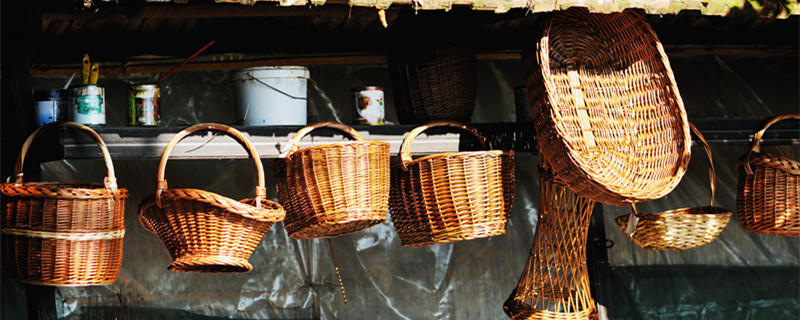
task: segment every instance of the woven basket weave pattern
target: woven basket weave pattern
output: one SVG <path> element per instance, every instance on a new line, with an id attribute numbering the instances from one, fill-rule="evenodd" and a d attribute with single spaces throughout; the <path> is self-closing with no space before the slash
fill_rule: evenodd
<path id="1" fill-rule="evenodd" d="M 287 215 L 284 225 L 290 236 L 297 239 L 334 237 L 359 231 L 383 222 L 387 218 L 389 193 L 389 143 L 377 141 L 363 141 L 360 135 L 351 128 L 339 123 L 323 122 L 311 125 L 305 130 L 298 131 L 293 141 L 297 145 L 304 135 L 314 129 L 325 127 L 335 128 L 352 134 L 356 141 L 316 146 L 292 151 L 283 159 L 277 159 L 272 161 L 279 201 L 287 209 Z"/>
<path id="2" fill-rule="evenodd" d="M 683 176 L 689 157 L 689 133 L 685 112 L 665 53 L 654 32 L 642 17 L 631 11 L 608 14 L 592 14 L 583 9 L 575 8 L 554 14 L 540 41 L 523 49 L 523 66 L 542 157 L 549 163 L 556 175 L 577 193 L 607 204 L 620 205 L 659 198 L 673 190 Z"/>
<path id="3" fill-rule="evenodd" d="M 0 184 L 2 196 L 2 215 L 0 221 L 2 228 L 2 269 L 10 276 L 24 282 L 38 285 L 69 286 L 104 285 L 115 282 L 121 266 L 123 238 L 125 230 L 124 221 L 125 200 L 128 196 L 127 189 L 117 187 L 113 164 L 104 142 L 91 128 L 72 122 L 47 124 L 29 136 L 22 148 L 15 169 L 17 182 Z M 93 138 L 100 148 L 108 171 L 105 183 L 22 182 L 22 169 L 25 155 L 35 139 L 44 132 L 63 126 L 81 130 Z"/>
<path id="4" fill-rule="evenodd" d="M 399 164 L 392 167 L 392 184 L 390 204 L 394 226 L 402 244 L 406 246 L 422 246 L 501 235 L 506 232 L 507 219 L 513 207 L 515 182 L 513 151 L 480 151 L 438 154 L 410 161 L 410 145 L 414 137 L 425 129 L 437 126 L 447 126 L 460 127 L 464 125 L 452 122 L 439 121 L 429 123 L 416 129 L 405 138 L 401 152 L 406 154 L 407 165 Z"/>

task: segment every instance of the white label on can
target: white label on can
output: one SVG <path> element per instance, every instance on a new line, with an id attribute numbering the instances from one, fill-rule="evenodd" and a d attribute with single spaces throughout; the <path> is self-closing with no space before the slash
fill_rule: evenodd
<path id="1" fill-rule="evenodd" d="M 384 95 L 382 90 L 369 89 L 367 90 L 360 90 L 356 95 L 356 103 L 357 121 L 359 124 L 382 125 L 384 124 Z"/>

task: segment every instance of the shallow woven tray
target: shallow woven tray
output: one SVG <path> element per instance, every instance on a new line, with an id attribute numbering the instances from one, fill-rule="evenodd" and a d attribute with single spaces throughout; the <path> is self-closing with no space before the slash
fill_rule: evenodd
<path id="1" fill-rule="evenodd" d="M 176 134 L 170 141 L 163 152 L 159 167 L 156 193 L 144 199 L 139 207 L 139 221 L 144 228 L 157 235 L 173 258 L 173 262 L 167 267 L 169 271 L 215 273 L 235 273 L 248 272 L 253 268 L 248 259 L 272 225 L 285 217 L 285 212 L 282 206 L 266 199 L 265 179 L 262 162 L 255 149 L 245 136 L 235 129 L 221 124 L 211 123 L 201 123 L 189 127 Z M 256 165 L 257 173 L 257 184 L 254 198 L 237 201 L 212 192 L 192 188 L 169 189 L 165 177 L 167 161 L 174 147 L 185 137 L 192 133 L 201 130 L 217 130 L 227 133 L 244 145 Z"/>
<path id="2" fill-rule="evenodd" d="M 356 232 L 386 221 L 388 210 L 389 188 L 389 144 L 381 141 L 365 141 L 361 135 L 349 126 L 336 122 L 326 121 L 312 124 L 299 130 L 289 143 L 290 148 L 285 155 L 272 161 L 279 201 L 286 209 L 287 213 L 284 225 L 290 236 L 297 239 L 334 237 Z M 300 149 L 299 142 L 312 131 L 321 128 L 332 128 L 347 134 L 353 141 L 321 145 Z"/>
<path id="3" fill-rule="evenodd" d="M 2 228 L 2 270 L 11 277 L 30 284 L 54 286 L 74 286 L 103 285 L 113 283 L 117 278 L 121 265 L 123 249 L 125 200 L 128 196 L 128 189 L 117 187 L 113 163 L 105 144 L 98 134 L 87 126 L 72 122 L 47 124 L 30 135 L 23 145 L 15 166 L 15 183 L 0 183 L 2 198 L 2 215 L 0 221 Z M 58 127 L 65 127 L 78 129 L 90 135 L 100 147 L 108 173 L 104 183 L 23 182 L 23 164 L 25 156 L 33 141 L 42 134 Z"/>
<path id="4" fill-rule="evenodd" d="M 761 130 L 755 133 L 752 146 L 737 167 L 739 174 L 737 190 L 737 218 L 741 226 L 747 231 L 755 233 L 790 236 L 800 236 L 800 162 L 781 156 L 760 152 L 760 143 L 764 133 L 772 125 L 777 122 L 789 119 L 800 119 L 800 114 L 784 114 L 771 119 Z"/>
<path id="5" fill-rule="evenodd" d="M 561 180 L 576 193 L 603 203 L 621 206 L 631 203 L 660 198 L 672 191 L 684 174 L 690 155 L 690 138 L 685 110 L 666 55 L 654 32 L 642 16 L 631 10 L 608 14 L 590 13 L 584 8 L 571 8 L 565 11 L 555 12 L 547 23 L 542 37 L 523 49 L 523 68 L 541 156 Z"/>

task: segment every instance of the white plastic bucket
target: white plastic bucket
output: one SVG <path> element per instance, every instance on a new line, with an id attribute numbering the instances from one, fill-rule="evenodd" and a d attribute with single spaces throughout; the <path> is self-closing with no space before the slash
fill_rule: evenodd
<path id="1" fill-rule="evenodd" d="M 310 74 L 306 67 L 298 66 L 276 66 L 274 67 L 259 67 L 236 70 L 232 73 L 231 80 L 233 81 L 235 105 L 237 114 L 237 123 L 244 125 L 259 126 L 290 125 L 307 125 L 307 84 Z"/>

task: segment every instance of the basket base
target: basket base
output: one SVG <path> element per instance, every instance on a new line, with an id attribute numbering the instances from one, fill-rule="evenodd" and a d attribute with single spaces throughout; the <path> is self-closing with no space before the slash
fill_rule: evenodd
<path id="1" fill-rule="evenodd" d="M 253 267 L 246 259 L 220 255 L 195 255 L 176 258 L 168 267 L 168 271 L 183 272 L 216 273 L 245 273 L 251 271 Z"/>
<path id="2" fill-rule="evenodd" d="M 558 319 L 563 320 L 588 320 L 598 320 L 598 315 L 594 306 L 580 311 L 572 312 L 560 312 L 545 310 L 540 310 L 533 308 L 530 306 L 510 298 L 504 303 L 503 307 L 504 311 L 509 318 L 517 320 L 523 319 L 530 320 Z"/>
<path id="3" fill-rule="evenodd" d="M 428 234 L 417 233 L 413 234 L 408 233 L 398 234 L 401 241 L 401 246 L 412 247 L 418 247 L 450 243 L 454 242 L 484 238 L 489 238 L 504 235 L 506 231 L 507 220 L 495 223 L 487 223 L 479 226 L 475 226 L 465 229 L 454 229 L 446 233 Z"/>
<path id="4" fill-rule="evenodd" d="M 383 217 L 372 219 L 363 219 L 345 222 L 328 221 L 331 223 L 323 223 L 312 226 L 290 233 L 290 236 L 295 239 L 308 239 L 329 238 L 354 233 L 381 223 L 386 220 L 385 215 Z"/>

